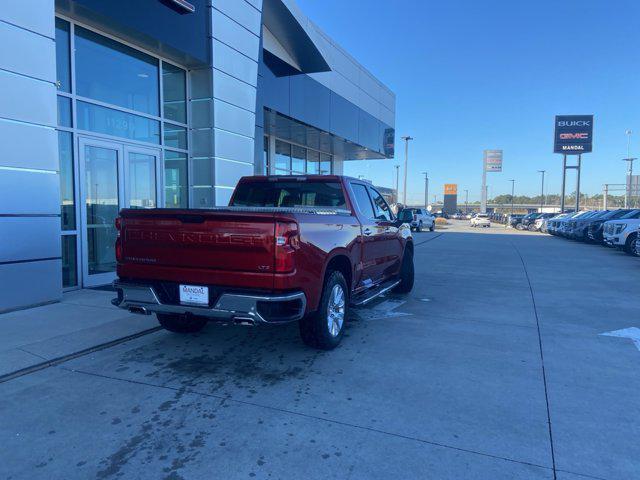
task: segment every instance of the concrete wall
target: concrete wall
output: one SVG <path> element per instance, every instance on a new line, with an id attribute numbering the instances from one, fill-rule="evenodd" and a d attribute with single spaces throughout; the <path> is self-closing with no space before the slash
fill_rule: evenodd
<path id="1" fill-rule="evenodd" d="M 210 0 L 208 7 L 211 21 L 212 67 L 191 71 L 192 150 L 192 204 L 196 209 L 215 205 L 226 205 L 239 178 L 254 173 L 256 125 L 256 104 L 261 25 L 262 21 L 262 0 Z"/>
<path id="2" fill-rule="evenodd" d="M 59 170 L 56 125 L 56 86 L 54 0 L 32 0 L 25 2 L 12 0 L 3 2 L 0 11 L 0 89 L 0 230 L 0 311 L 58 300 L 61 295 L 61 271 Z"/>

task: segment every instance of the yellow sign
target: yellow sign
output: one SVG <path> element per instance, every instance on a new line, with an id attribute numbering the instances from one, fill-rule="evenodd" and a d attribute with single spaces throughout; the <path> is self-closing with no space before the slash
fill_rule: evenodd
<path id="1" fill-rule="evenodd" d="M 447 195 L 457 195 L 457 184 L 445 184 L 444 187 L 444 194 Z"/>

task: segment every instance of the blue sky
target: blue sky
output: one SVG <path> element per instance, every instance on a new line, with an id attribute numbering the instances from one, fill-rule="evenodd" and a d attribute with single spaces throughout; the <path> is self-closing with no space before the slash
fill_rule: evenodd
<path id="1" fill-rule="evenodd" d="M 640 36 L 637 22 L 640 17 L 640 3 L 636 0 L 538 0 L 534 2 L 490 0 L 296 0 L 306 14 L 397 94 L 396 160 L 352 162 L 344 170 L 349 175 L 363 174 L 379 185 L 393 186 L 394 164 L 404 162 L 404 151 L 398 137 L 408 134 L 416 138 L 411 145 L 408 192 L 410 201 L 423 199 L 423 171 L 429 171 L 432 192 L 442 195 L 443 183 L 457 183 L 460 191 L 469 188 L 471 200 L 479 199 L 483 149 L 504 149 L 504 172 L 489 174 L 490 196 L 510 192 L 510 178 L 516 179 L 516 194 L 537 195 L 540 190 L 540 169 L 548 170 L 548 193 L 559 192 L 561 180 L 561 156 L 552 154 L 553 120 L 556 114 L 595 114 L 594 152 L 583 156 L 582 191 L 590 194 L 601 193 L 603 183 L 625 183 L 626 129 L 632 129 L 632 156 L 640 156 Z M 569 171 L 567 191 L 574 191 L 575 176 Z M 640 160 L 635 167 L 640 174 Z"/>

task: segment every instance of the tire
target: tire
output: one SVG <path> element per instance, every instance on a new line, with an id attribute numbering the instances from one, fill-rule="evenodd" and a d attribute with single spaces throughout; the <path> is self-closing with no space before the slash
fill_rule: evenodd
<path id="1" fill-rule="evenodd" d="M 418 226 L 416 228 L 416 232 L 422 232 L 423 225 L 421 220 L 418 224 Z"/>
<path id="2" fill-rule="evenodd" d="M 517 224 L 515 228 L 518 230 L 521 230 L 521 232 L 524 228 L 522 224 Z"/>
<path id="3" fill-rule="evenodd" d="M 207 323 L 206 319 L 194 317 L 188 318 L 184 316 L 164 314 L 156 314 L 158 322 L 166 330 L 176 333 L 186 334 L 187 333 L 195 333 L 201 331 Z"/>
<path id="4" fill-rule="evenodd" d="M 414 281 L 414 268 L 413 253 L 412 249 L 405 247 L 400 274 L 399 277 L 400 283 L 392 290 L 397 293 L 409 293 L 413 289 Z"/>
<path id="5" fill-rule="evenodd" d="M 636 243 L 637 241 L 637 235 L 638 234 L 634 233 L 629 235 L 626 242 L 624 247 L 624 251 L 629 255 L 638 256 Z"/>
<path id="6" fill-rule="evenodd" d="M 432 222 L 431 226 L 429 227 L 429 231 L 432 232 L 435 230 L 435 222 Z"/>
<path id="7" fill-rule="evenodd" d="M 299 322 L 299 329 L 302 340 L 308 346 L 324 350 L 332 350 L 340 343 L 346 322 L 349 308 L 349 292 L 347 284 L 341 272 L 337 271 L 332 271 L 327 273 L 323 287 L 323 291 L 317 311 L 308 315 Z M 331 321 L 329 317 L 332 312 L 334 316 Z M 342 302 L 338 301 L 341 293 Z M 342 320 L 340 324 L 340 314 Z"/>

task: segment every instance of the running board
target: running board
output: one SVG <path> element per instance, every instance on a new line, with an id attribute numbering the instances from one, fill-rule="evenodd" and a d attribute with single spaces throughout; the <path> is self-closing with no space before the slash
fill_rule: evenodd
<path id="1" fill-rule="evenodd" d="M 392 280 L 364 292 L 356 297 L 352 300 L 351 305 L 356 307 L 365 305 L 381 295 L 389 291 L 395 287 L 400 284 L 400 280 Z"/>

